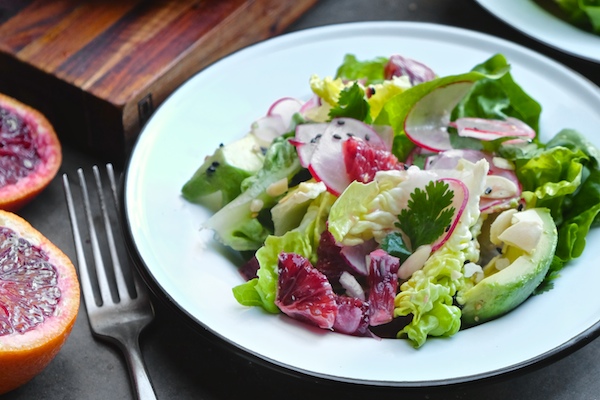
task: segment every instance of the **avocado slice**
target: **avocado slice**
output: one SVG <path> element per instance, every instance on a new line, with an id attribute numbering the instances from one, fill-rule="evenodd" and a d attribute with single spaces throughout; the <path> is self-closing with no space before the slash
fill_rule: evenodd
<path id="1" fill-rule="evenodd" d="M 528 298 L 545 277 L 553 258 L 557 243 L 557 229 L 548 209 L 542 208 L 534 208 L 518 212 L 511 210 L 506 211 L 496 218 L 496 226 L 492 225 L 492 236 L 491 241 L 502 246 L 502 253 L 492 259 L 484 268 L 484 278 L 473 286 L 457 296 L 457 302 L 462 308 L 462 326 L 466 327 L 482 323 L 503 315 L 514 309 Z"/>
<path id="2" fill-rule="evenodd" d="M 263 166 L 264 154 L 256 137 L 250 132 L 243 137 L 227 145 L 220 145 L 211 156 L 207 157 L 191 178 L 182 186 L 182 194 L 185 199 L 191 202 L 200 203 L 206 196 L 221 191 L 221 206 L 227 204 L 241 193 L 241 182 L 246 178 L 254 174 Z"/>

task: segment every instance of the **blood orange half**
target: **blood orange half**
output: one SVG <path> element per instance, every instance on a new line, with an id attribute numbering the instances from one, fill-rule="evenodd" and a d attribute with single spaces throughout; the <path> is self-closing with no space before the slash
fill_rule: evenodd
<path id="1" fill-rule="evenodd" d="M 10 212 L 0 211 L 0 394 L 4 393 L 24 384 L 44 369 L 58 352 L 71 332 L 79 309 L 80 297 L 79 285 L 75 269 L 68 257 L 45 237 L 22 218 Z"/>
<path id="2" fill-rule="evenodd" d="M 59 140 L 50 122 L 38 111 L 8 96 L 0 94 L 0 209 L 11 211 L 17 211 L 41 192 L 56 175 L 62 161 L 62 152 Z"/>

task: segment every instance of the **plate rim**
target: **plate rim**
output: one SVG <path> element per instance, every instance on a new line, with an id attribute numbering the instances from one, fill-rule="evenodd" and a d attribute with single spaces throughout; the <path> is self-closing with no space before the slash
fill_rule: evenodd
<path id="1" fill-rule="evenodd" d="M 126 203 L 126 186 L 134 156 L 146 127 L 165 103 L 194 76 L 241 52 L 250 51 L 255 47 L 305 35 L 316 35 L 324 31 L 355 28 L 355 29 L 384 28 L 386 25 L 445 30 L 498 42 L 532 56 L 541 57 L 545 61 L 563 69 L 594 86 L 592 82 L 583 75 L 544 55 L 519 44 L 486 33 L 465 28 L 428 22 L 402 21 L 365 21 L 339 23 L 309 28 L 276 36 L 259 42 L 236 51 L 211 64 L 192 76 L 170 94 L 150 118 L 142 129 L 126 162 L 121 186 L 122 216 L 121 221 L 124 226 L 124 234 L 126 243 L 136 268 L 146 283 L 159 298 L 169 307 L 173 309 L 200 333 L 205 333 L 218 344 L 223 345 L 237 354 L 284 373 L 320 379 L 330 382 L 350 383 L 375 387 L 434 388 L 442 386 L 468 384 L 485 381 L 502 380 L 520 372 L 542 368 L 574 352 L 600 336 L 600 320 L 578 335 L 546 352 L 517 363 L 495 370 L 453 378 L 431 380 L 397 381 L 376 381 L 365 379 L 346 378 L 307 370 L 264 357 L 231 341 L 191 315 L 173 300 L 171 295 L 166 292 L 151 272 L 143 259 L 135 242 Z"/>

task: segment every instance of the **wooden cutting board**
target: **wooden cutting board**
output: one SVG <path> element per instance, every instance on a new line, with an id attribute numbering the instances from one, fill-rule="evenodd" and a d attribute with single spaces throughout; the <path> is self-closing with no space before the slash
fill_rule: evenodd
<path id="1" fill-rule="evenodd" d="M 18 1 L 0 1 L 0 91 L 37 108 L 49 118 L 63 142 L 79 147 L 119 163 L 125 160 L 142 126 L 161 102 L 176 88 L 192 75 L 225 55 L 248 45 L 280 33 L 318 0 L 22 0 Z"/>

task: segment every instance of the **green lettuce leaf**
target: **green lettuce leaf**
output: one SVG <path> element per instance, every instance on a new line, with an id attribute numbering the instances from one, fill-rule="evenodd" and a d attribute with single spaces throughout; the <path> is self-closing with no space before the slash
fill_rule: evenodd
<path id="1" fill-rule="evenodd" d="M 565 13 L 568 20 L 573 24 L 581 28 L 595 33 L 600 35 L 600 1 L 596 0 L 554 0 Z"/>
<path id="2" fill-rule="evenodd" d="M 384 78 L 384 70 L 385 66 L 389 59 L 381 56 L 371 60 L 362 61 L 358 60 L 354 54 L 346 54 L 342 63 L 338 68 L 336 74 L 336 78 L 341 78 L 347 80 L 364 80 L 365 86 L 370 84 L 383 82 Z"/>
<path id="3" fill-rule="evenodd" d="M 267 237 L 263 246 L 257 250 L 256 257 L 260 266 L 257 272 L 258 277 L 233 288 L 233 295 L 240 304 L 248 306 L 259 306 L 272 313 L 278 313 L 279 309 L 275 304 L 277 292 L 278 272 L 278 257 L 281 252 L 288 252 L 297 254 L 307 258 L 314 264 L 317 259 L 316 252 L 320 239 L 321 233 L 325 230 L 327 217 L 330 209 L 336 197 L 327 192 L 323 192 L 311 203 L 299 226 L 281 236 L 275 236 L 271 235 Z"/>
<path id="4" fill-rule="evenodd" d="M 566 129 L 561 131 L 544 146 L 530 147 L 520 152 L 505 153 L 515 162 L 517 176 L 523 186 L 523 196 L 529 207 L 547 207 L 556 223 L 559 235 L 554 260 L 545 280 L 535 292 L 539 293 L 550 289 L 553 281 L 567 262 L 581 255 L 586 243 L 586 237 L 590 229 L 597 224 L 600 211 L 600 171 L 599 167 L 600 153 L 596 147 L 577 131 Z"/>

